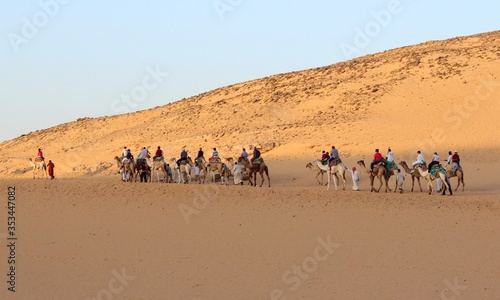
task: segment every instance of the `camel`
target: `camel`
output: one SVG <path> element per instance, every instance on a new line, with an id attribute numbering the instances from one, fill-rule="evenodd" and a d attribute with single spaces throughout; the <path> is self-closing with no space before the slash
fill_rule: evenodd
<path id="1" fill-rule="evenodd" d="M 221 165 L 222 167 L 222 162 L 213 160 L 215 161 L 210 161 L 207 166 L 207 176 L 205 177 L 209 176 L 212 178 L 212 182 L 215 182 L 216 180 L 216 176 L 217 174 L 221 175 L 220 173 Z"/>
<path id="2" fill-rule="evenodd" d="M 262 187 L 263 183 L 264 183 L 265 179 L 263 174 L 265 173 L 267 177 L 268 181 L 268 187 L 270 187 L 270 179 L 269 174 L 268 167 L 261 158 L 262 162 L 259 164 L 254 164 L 256 163 L 251 164 L 249 160 L 246 160 L 241 157 L 238 160 L 238 164 L 239 164 L 245 167 L 249 174 L 249 183 L 253 186 L 257 186 L 257 173 L 259 173 L 262 179 L 260 187 Z M 252 174 L 254 177 L 254 181 L 252 181 Z"/>
<path id="3" fill-rule="evenodd" d="M 387 162 L 389 165 L 389 169 L 386 169 L 385 172 L 385 178 L 387 183 L 386 186 L 386 193 L 388 188 L 389 191 L 393 191 L 389 188 L 388 183 L 389 181 L 391 176 L 394 175 L 396 179 L 398 172 L 397 166 L 393 163 Z M 397 182 L 395 181 L 394 193 L 398 192 L 397 191 Z"/>
<path id="4" fill-rule="evenodd" d="M 175 167 L 176 168 L 179 175 L 178 179 L 178 183 L 182 183 L 189 184 L 191 181 L 191 170 L 193 163 L 190 157 L 188 157 L 186 161 L 182 161 L 179 167 L 176 163 Z"/>
<path id="5" fill-rule="evenodd" d="M 314 163 L 315 166 L 322 171 L 327 172 L 327 190 L 329 190 L 330 184 L 330 176 L 335 176 L 334 181 L 335 190 L 338 190 L 338 186 L 337 181 L 339 176 L 343 181 L 343 190 L 345 190 L 346 186 L 345 171 L 348 169 L 341 163 L 337 164 L 336 166 L 332 166 L 330 167 L 327 165 L 323 165 L 322 161 L 320 160 L 315 160 Z"/>
<path id="6" fill-rule="evenodd" d="M 35 160 L 33 163 L 33 160 L 30 158 L 28 158 L 30 164 L 33 168 L 33 179 L 37 178 L 40 179 L 40 171 L 42 174 L 42 178 L 48 179 L 47 173 L 47 169 L 45 161 L 39 161 Z"/>
<path id="7" fill-rule="evenodd" d="M 465 185 L 463 176 L 464 176 L 462 167 L 460 166 L 457 170 L 455 175 L 453 172 L 453 164 L 447 164 L 444 166 L 447 171 L 448 175 L 448 177 L 457 177 L 458 179 L 458 183 L 456 188 L 455 191 L 457 191 L 459 186 L 460 186 L 460 183 L 462 183 L 462 191 L 464 191 Z"/>
<path id="8" fill-rule="evenodd" d="M 202 158 L 196 162 L 200 170 L 200 172 L 203 171 L 203 180 L 202 182 L 204 183 L 207 177 L 208 171 L 208 165 L 204 157 L 200 157 Z M 201 176 L 200 177 L 201 179 Z"/>
<path id="9" fill-rule="evenodd" d="M 151 169 L 151 181 L 152 183 L 152 178 L 154 173 L 156 172 L 157 182 L 160 182 L 160 175 L 159 177 L 160 170 L 163 174 L 163 181 L 166 182 L 167 180 L 166 163 L 164 159 L 163 158 L 161 159 L 155 159 L 151 164 L 150 171 Z"/>
<path id="10" fill-rule="evenodd" d="M 406 173 L 411 175 L 412 181 L 412 187 L 411 192 L 413 192 L 414 188 L 415 177 L 417 179 L 420 189 L 421 192 L 423 192 L 421 185 L 420 178 L 422 177 L 419 170 L 417 169 L 414 170 L 414 172 L 411 172 L 411 170 L 405 161 L 401 161 L 400 164 L 402 166 Z M 426 171 L 426 168 L 425 169 Z"/>
<path id="11" fill-rule="evenodd" d="M 135 166 L 134 162 L 128 159 L 125 159 L 122 163 L 122 160 L 117 156 L 116 155 L 114 159 L 117 163 L 118 171 L 119 174 L 123 173 L 123 179 L 121 180 L 125 181 L 126 175 L 129 171 L 131 174 L 129 181 L 130 182 L 132 182 L 132 178 L 134 178 L 135 170 Z"/>
<path id="12" fill-rule="evenodd" d="M 427 180 L 428 184 L 428 194 L 431 195 L 433 190 L 433 186 L 432 181 L 436 180 L 437 178 L 441 179 L 444 186 L 442 190 L 442 195 L 446 195 L 446 189 L 448 189 L 451 197 L 452 193 L 453 195 L 450 182 L 446 172 L 437 171 L 438 176 L 434 177 L 427 171 L 423 171 L 421 164 L 414 167 L 418 169 L 422 177 Z"/>
<path id="13" fill-rule="evenodd" d="M 383 184 L 382 179 L 383 178 L 385 179 L 386 189 L 386 193 L 388 189 L 388 180 L 385 176 L 385 167 L 381 165 L 375 165 L 372 173 L 365 165 L 364 160 L 361 160 L 357 162 L 361 167 L 365 169 L 370 178 L 371 190 L 371 192 L 376 191 L 374 192 L 379 192 Z M 374 189 L 374 180 L 376 176 L 380 180 L 380 185 L 378 189 Z"/>
<path id="14" fill-rule="evenodd" d="M 312 163 L 308 163 L 305 167 L 314 172 L 317 172 L 316 179 L 320 185 L 324 185 L 323 184 L 324 175 L 327 171 L 320 169 L 317 165 Z M 321 183 L 320 181 L 317 177 L 321 175 Z"/>

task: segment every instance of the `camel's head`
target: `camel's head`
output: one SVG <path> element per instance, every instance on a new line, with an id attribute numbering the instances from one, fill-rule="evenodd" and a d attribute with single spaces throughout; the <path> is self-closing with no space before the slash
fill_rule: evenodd
<path id="1" fill-rule="evenodd" d="M 311 169 L 313 166 L 313 164 L 312 163 L 308 163 L 306 166 L 306 168 L 307 168 Z"/>
<path id="2" fill-rule="evenodd" d="M 364 160 L 360 160 L 356 163 L 359 165 L 365 167 L 365 164 Z"/>

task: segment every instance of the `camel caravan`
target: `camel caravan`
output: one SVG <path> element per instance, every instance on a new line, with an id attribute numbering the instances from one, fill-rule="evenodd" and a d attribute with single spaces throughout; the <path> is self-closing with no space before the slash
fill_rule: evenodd
<path id="1" fill-rule="evenodd" d="M 427 181 L 429 196 L 433 191 L 433 181 L 437 182 L 437 191 L 444 195 L 449 191 L 449 195 L 453 194 L 450 181 L 450 178 L 457 177 L 458 183 L 455 192 L 462 184 L 462 192 L 465 186 L 462 166 L 460 164 L 460 158 L 457 151 L 449 152 L 448 160 L 444 160 L 445 164 L 441 164 L 439 155 L 435 152 L 431 163 L 427 164 L 424 159 L 421 151 L 417 151 L 417 160 L 412 163 L 411 167 L 404 161 L 399 162 L 405 173 L 411 176 L 412 182 L 411 192 L 414 192 L 415 178 L 417 181 L 421 192 L 423 191 L 420 180 L 422 178 Z M 367 174 L 370 181 L 370 191 L 378 193 L 385 183 L 385 192 L 391 192 L 392 190 L 389 186 L 389 181 L 393 174 L 395 178 L 394 192 L 404 193 L 403 184 L 405 176 L 394 160 L 394 155 L 389 147 L 388 152 L 385 158 L 380 154 L 379 149 L 375 149 L 374 159 L 368 168 L 363 160 L 356 161 L 358 166 Z M 318 184 L 324 185 L 324 176 L 326 173 L 327 179 L 327 191 L 330 187 L 330 178 L 333 178 L 335 189 L 337 191 L 339 179 L 343 181 L 343 190 L 345 190 L 346 182 L 345 173 L 348 169 L 342 162 L 336 149 L 333 145 L 330 153 L 323 151 L 322 158 L 309 163 L 305 167 L 315 173 Z M 353 190 L 359 191 L 358 183 L 359 179 L 359 175 L 355 166 L 350 170 L 353 181 Z M 375 181 L 379 183 L 378 187 L 375 186 Z M 321 181 L 317 178 L 321 175 Z"/>
<path id="2" fill-rule="evenodd" d="M 226 185 L 230 185 L 230 177 L 233 177 L 234 184 L 243 185 L 243 181 L 246 179 L 251 186 L 257 186 L 257 174 L 260 174 L 261 180 L 260 187 L 264 184 L 265 179 L 264 174 L 267 176 L 268 188 L 270 184 L 269 170 L 262 157 L 258 148 L 254 147 L 252 159 L 248 157 L 245 147 L 236 162 L 232 157 L 221 159 L 216 148 L 213 148 L 212 156 L 206 161 L 203 150 L 200 148 L 197 157 L 193 160 L 183 146 L 179 160 L 174 157 L 167 159 L 163 156 L 163 151 L 159 145 L 153 158 L 145 146 L 139 153 L 136 160 L 132 155 L 130 149 L 124 148 L 121 157 L 115 156 L 114 159 L 118 168 L 118 172 L 122 177 L 122 181 L 127 182 L 150 182 L 179 183 L 189 184 L 193 181 L 200 183 L 219 182 Z"/>
<path id="3" fill-rule="evenodd" d="M 269 168 L 262 158 L 259 148 L 254 146 L 253 155 L 250 159 L 245 147 L 236 161 L 232 157 L 221 159 L 216 148 L 213 148 L 212 156 L 207 160 L 201 147 L 195 159 L 188 155 L 184 145 L 179 159 L 172 157 L 168 159 L 164 157 L 162 148 L 158 146 L 154 156 L 144 147 L 140 151 L 136 160 L 131 153 L 131 150 L 124 147 L 122 155 L 114 157 L 118 171 L 123 182 L 157 182 L 187 184 L 194 182 L 200 183 L 219 183 L 229 185 L 233 176 L 234 185 L 243 185 L 244 179 L 252 186 L 257 186 L 257 174 L 260 174 L 261 181 L 259 186 L 262 187 L 267 178 L 268 187 L 270 187 Z M 364 160 L 357 161 L 358 167 L 366 173 L 370 181 L 370 191 L 378 193 L 385 184 L 385 192 L 404 193 L 403 184 L 406 174 L 412 178 L 411 192 L 413 192 L 416 180 L 421 193 L 423 191 L 420 178 L 426 179 L 429 195 L 434 191 L 433 182 L 436 182 L 438 192 L 444 195 L 448 189 L 449 195 L 453 194 L 450 178 L 457 177 L 458 182 L 455 191 L 461 186 L 465 190 L 464 175 L 458 151 L 450 152 L 448 158 L 442 165 L 439 155 L 435 152 L 430 163 L 426 163 L 421 152 L 417 150 L 417 160 L 410 165 L 404 161 L 399 161 L 402 171 L 394 160 L 394 155 L 389 147 L 385 158 L 376 148 L 373 160 L 368 167 Z M 316 179 L 319 185 L 324 185 L 324 174 L 327 178 L 327 191 L 333 178 L 335 190 L 342 184 L 342 189 L 346 190 L 346 172 L 350 171 L 353 184 L 353 190 L 359 191 L 358 183 L 360 177 L 356 167 L 349 168 L 341 161 L 337 148 L 333 146 L 330 152 L 323 151 L 322 157 L 307 164 L 306 168 L 316 173 Z M 29 162 L 33 169 L 33 178 L 53 178 L 53 163 L 46 164 L 40 148 L 38 154 L 34 160 L 29 158 Z M 394 175 L 395 183 L 392 190 L 389 185 L 390 178 Z"/>

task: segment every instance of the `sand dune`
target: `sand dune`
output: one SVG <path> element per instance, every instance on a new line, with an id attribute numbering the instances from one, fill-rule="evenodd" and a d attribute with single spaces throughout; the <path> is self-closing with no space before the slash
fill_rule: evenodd
<path id="1" fill-rule="evenodd" d="M 9 244 L 5 222 L 0 231 L 0 271 L 4 274 L 0 286 L 0 299 L 454 299 L 499 299 L 500 267 L 498 233 L 500 229 L 500 187 L 496 173 L 500 165 L 500 143 L 496 119 L 500 106 L 500 35 L 500 31 L 400 48 L 325 67 L 278 75 L 225 87 L 157 108 L 125 115 L 87 118 L 30 133 L 0 144 L 0 184 L 6 192 L 10 186 L 16 188 L 16 294 L 7 290 Z M 361 172 L 361 192 L 352 191 L 351 176 L 347 174 L 347 189 L 325 189 L 304 166 L 333 145 L 338 148 L 345 164 L 350 168 L 360 159 L 371 160 L 374 149 L 392 147 L 397 161 L 413 161 L 419 148 L 429 161 L 434 150 L 444 159 L 449 150 L 459 150 L 463 163 L 466 187 L 451 196 L 428 195 L 426 183 L 411 194 L 411 177 L 406 178 L 405 193 L 370 193 L 367 175 Z M 260 146 L 270 169 L 271 188 L 212 184 L 122 183 L 112 159 L 125 145 L 137 152 L 143 145 L 153 150 L 159 145 L 163 147 L 167 157 L 177 157 L 184 144 L 193 156 L 200 146 L 207 151 L 216 146 L 222 157 L 237 157 L 243 147 Z M 56 165 L 56 180 L 33 180 L 27 158 L 35 156 L 38 146 Z M 0 221 L 9 216 L 7 204 L 0 211 Z"/>

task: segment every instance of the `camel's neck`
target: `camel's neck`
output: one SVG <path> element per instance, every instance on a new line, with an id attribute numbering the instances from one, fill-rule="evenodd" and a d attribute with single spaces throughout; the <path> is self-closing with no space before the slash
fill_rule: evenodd
<path id="1" fill-rule="evenodd" d="M 358 165 L 362 168 L 363 168 L 364 171 L 368 173 L 371 173 L 369 169 L 363 164 L 359 163 Z"/>
<path id="2" fill-rule="evenodd" d="M 320 161 L 316 161 L 316 165 L 320 170 L 327 171 L 329 170 L 329 168 L 326 164 L 326 166 L 321 163 Z"/>
<path id="3" fill-rule="evenodd" d="M 405 163 L 401 163 L 401 165 L 404 169 L 406 173 L 411 173 L 411 171 L 407 164 Z"/>

